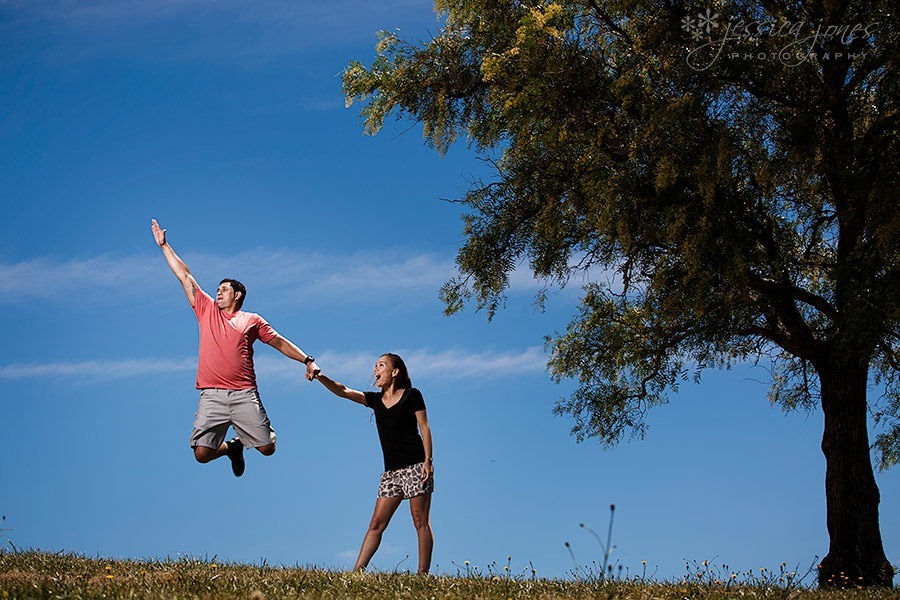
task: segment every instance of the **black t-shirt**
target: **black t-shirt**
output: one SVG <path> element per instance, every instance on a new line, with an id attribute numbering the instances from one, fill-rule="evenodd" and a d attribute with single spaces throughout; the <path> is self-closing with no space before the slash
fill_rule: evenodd
<path id="1" fill-rule="evenodd" d="M 364 391 L 366 405 L 374 410 L 377 428 L 384 458 L 384 470 L 395 470 L 425 461 L 424 445 L 419 433 L 415 412 L 426 409 L 422 393 L 414 387 L 404 391 L 399 401 L 389 409 L 382 402 L 383 392 Z"/>

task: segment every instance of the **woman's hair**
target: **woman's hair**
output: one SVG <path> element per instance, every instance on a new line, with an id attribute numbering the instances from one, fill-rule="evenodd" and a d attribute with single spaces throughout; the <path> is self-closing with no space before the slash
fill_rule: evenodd
<path id="1" fill-rule="evenodd" d="M 393 367 L 399 370 L 399 374 L 396 378 L 395 387 L 405 389 L 410 389 L 412 386 L 407 367 L 406 366 L 403 360 L 399 355 L 391 353 L 384 353 L 382 356 L 386 357 L 390 360 Z"/>

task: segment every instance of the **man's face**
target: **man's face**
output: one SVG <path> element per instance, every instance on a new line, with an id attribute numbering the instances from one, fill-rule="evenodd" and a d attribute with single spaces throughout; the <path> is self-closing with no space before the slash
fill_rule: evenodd
<path id="1" fill-rule="evenodd" d="M 236 294 L 230 282 L 224 282 L 217 288 L 216 303 L 218 308 L 230 312 L 234 312 L 238 300 L 240 296 Z"/>

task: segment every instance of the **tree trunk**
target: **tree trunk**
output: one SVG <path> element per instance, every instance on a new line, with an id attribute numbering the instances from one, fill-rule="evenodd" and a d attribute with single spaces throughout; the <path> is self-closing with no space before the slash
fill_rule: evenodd
<path id="1" fill-rule="evenodd" d="M 835 357 L 819 375 L 824 422 L 822 448 L 826 461 L 826 480 L 827 528 L 830 540 L 829 553 L 819 564 L 819 586 L 893 586 L 893 569 L 884 552 L 879 523 L 880 492 L 875 481 L 868 438 L 866 390 L 868 374 L 868 360 L 855 360 L 845 355 Z"/>

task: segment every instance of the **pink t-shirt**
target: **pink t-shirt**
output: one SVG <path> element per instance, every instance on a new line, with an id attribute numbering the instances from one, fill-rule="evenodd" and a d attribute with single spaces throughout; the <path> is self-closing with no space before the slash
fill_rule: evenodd
<path id="1" fill-rule="evenodd" d="M 198 320 L 199 334 L 198 368 L 196 382 L 197 389 L 216 388 L 239 390 L 256 387 L 252 345 L 258 339 L 267 344 L 279 334 L 258 314 L 241 311 L 231 314 L 219 309 L 215 302 L 206 292 L 198 288 L 195 295 L 194 310 Z"/>

